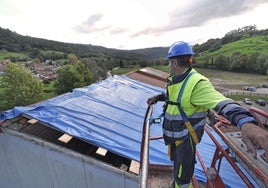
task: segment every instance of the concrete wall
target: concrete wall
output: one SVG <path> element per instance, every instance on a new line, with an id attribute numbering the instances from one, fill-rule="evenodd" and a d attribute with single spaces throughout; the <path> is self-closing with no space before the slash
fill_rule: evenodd
<path id="1" fill-rule="evenodd" d="M 0 133 L 0 162 L 1 166 L 0 171 L 0 188 L 76 188 L 134 188 L 138 187 L 138 176 L 129 173 L 113 167 L 99 161 L 93 158 L 88 157 L 73 151 L 56 145 L 12 130 L 7 129 Z"/>

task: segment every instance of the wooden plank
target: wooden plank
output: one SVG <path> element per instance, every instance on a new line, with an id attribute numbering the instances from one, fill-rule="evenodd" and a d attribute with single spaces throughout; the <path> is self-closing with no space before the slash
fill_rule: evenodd
<path id="1" fill-rule="evenodd" d="M 66 143 L 68 143 L 73 137 L 67 134 L 63 134 L 62 136 L 57 139 L 60 141 Z"/>
<path id="2" fill-rule="evenodd" d="M 107 152 L 107 150 L 103 148 L 99 147 L 96 152 L 96 154 L 103 156 L 105 156 Z"/>
<path id="3" fill-rule="evenodd" d="M 35 119 L 31 119 L 27 121 L 28 123 L 33 124 L 37 123 L 39 121 Z"/>
<path id="4" fill-rule="evenodd" d="M 124 164 L 123 163 L 120 167 L 120 169 L 126 172 L 128 168 L 128 166 Z"/>
<path id="5" fill-rule="evenodd" d="M 130 166 L 129 171 L 138 175 L 139 174 L 139 170 L 140 166 L 139 162 L 132 160 Z"/>

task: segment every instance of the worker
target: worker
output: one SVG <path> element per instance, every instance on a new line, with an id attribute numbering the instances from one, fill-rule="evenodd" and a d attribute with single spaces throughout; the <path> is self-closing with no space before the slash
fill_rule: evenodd
<path id="1" fill-rule="evenodd" d="M 168 146 L 169 156 L 173 163 L 174 187 L 192 187 L 191 181 L 194 171 L 196 144 L 200 142 L 204 131 L 204 127 L 206 123 L 206 115 L 208 110 L 213 110 L 227 119 L 232 123 L 240 128 L 243 140 L 247 146 L 247 150 L 256 158 L 256 149 L 257 145 L 261 147 L 268 153 L 268 132 L 257 126 L 257 122 L 254 117 L 247 109 L 242 107 L 234 101 L 224 96 L 214 88 L 212 84 L 207 78 L 196 71 L 192 66 L 194 52 L 189 44 L 183 41 L 179 41 L 171 45 L 167 54 L 167 57 L 170 75 L 167 80 L 166 92 L 150 97 L 147 101 L 148 105 L 154 104 L 158 101 L 165 101 L 163 127 L 163 135 L 165 143 Z"/>

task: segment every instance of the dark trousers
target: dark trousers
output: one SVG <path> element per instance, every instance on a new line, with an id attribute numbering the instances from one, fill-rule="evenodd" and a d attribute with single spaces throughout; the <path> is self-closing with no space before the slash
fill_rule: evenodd
<path id="1" fill-rule="evenodd" d="M 196 161 L 195 156 L 196 146 L 194 142 L 191 138 L 190 136 L 184 140 L 179 146 L 175 146 L 175 144 L 174 143 L 171 147 L 171 160 L 173 160 L 173 171 L 174 179 L 178 185 L 180 185 L 190 183 L 192 177 L 194 172 L 194 169 Z M 200 143 L 204 131 L 203 127 L 200 127 L 196 132 Z"/>

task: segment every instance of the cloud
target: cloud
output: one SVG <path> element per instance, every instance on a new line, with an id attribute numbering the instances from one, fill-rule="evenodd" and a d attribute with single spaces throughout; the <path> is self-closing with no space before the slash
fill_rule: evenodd
<path id="1" fill-rule="evenodd" d="M 101 22 L 104 16 L 101 14 L 96 14 L 92 15 L 85 21 L 78 25 L 74 27 L 74 30 L 79 33 L 86 34 L 94 33 L 99 32 L 107 32 L 111 34 L 112 35 L 116 35 L 128 32 L 130 30 L 128 29 L 119 27 L 111 26 L 106 24 L 103 26 L 97 26 L 102 24 Z"/>
<path id="2" fill-rule="evenodd" d="M 101 27 L 97 27 L 98 23 L 100 22 L 103 17 L 103 15 L 101 14 L 96 14 L 92 15 L 85 21 L 78 25 L 74 27 L 75 31 L 77 31 L 79 33 L 88 33 L 101 31 L 105 30 L 110 27 L 109 26 Z"/>
<path id="3" fill-rule="evenodd" d="M 180 8 L 176 9 L 172 12 L 170 17 L 171 19 L 170 25 L 173 24 L 172 28 L 193 27 L 200 26 L 211 20 L 213 20 L 219 18 L 224 18 L 241 14 L 255 8 L 261 4 L 265 2 L 265 0 L 228 0 L 222 1 L 208 0 L 205 0 L 201 1 L 197 1 L 197 3 L 187 4 L 189 5 L 182 10 Z"/>
<path id="4" fill-rule="evenodd" d="M 130 36 L 134 38 L 143 35 L 152 34 L 158 36 L 165 32 L 168 32 L 180 29 L 192 27 L 196 27 L 204 25 L 208 22 L 217 19 L 225 18 L 239 15 L 251 10 L 264 3 L 267 3 L 267 0 L 227 0 L 223 1 L 207 0 L 201 0 L 187 3 L 187 5 L 183 6 L 178 5 L 177 7 L 170 12 L 169 17 L 169 21 L 166 25 L 159 27 L 149 27 L 135 33 Z"/>
<path id="5" fill-rule="evenodd" d="M 143 47 L 162 46 L 166 46 L 174 42 L 174 39 L 179 40 L 186 40 L 192 44 L 204 42 L 208 39 L 222 37 L 229 31 L 249 25 L 255 25 L 260 29 L 267 29 L 267 23 L 264 18 L 267 17 L 268 0 L 200 0 L 196 1 L 182 0 L 145 0 L 112 0 L 114 1 L 101 0 L 97 1 L 93 0 L 79 0 L 67 2 L 63 0 L 54 1 L 50 0 L 43 1 L 29 0 L 1 0 L 0 13 L 1 27 L 13 30 L 21 34 L 36 37 L 73 43 L 94 44 L 114 48 L 135 49 Z M 49 14 L 40 13 L 40 6 L 45 10 L 49 10 Z M 58 9 L 64 1 L 64 9 Z"/>
<path id="6" fill-rule="evenodd" d="M 118 28 L 110 30 L 110 32 L 113 36 L 114 35 L 125 33 L 129 31 L 129 29 L 121 28 Z"/>

